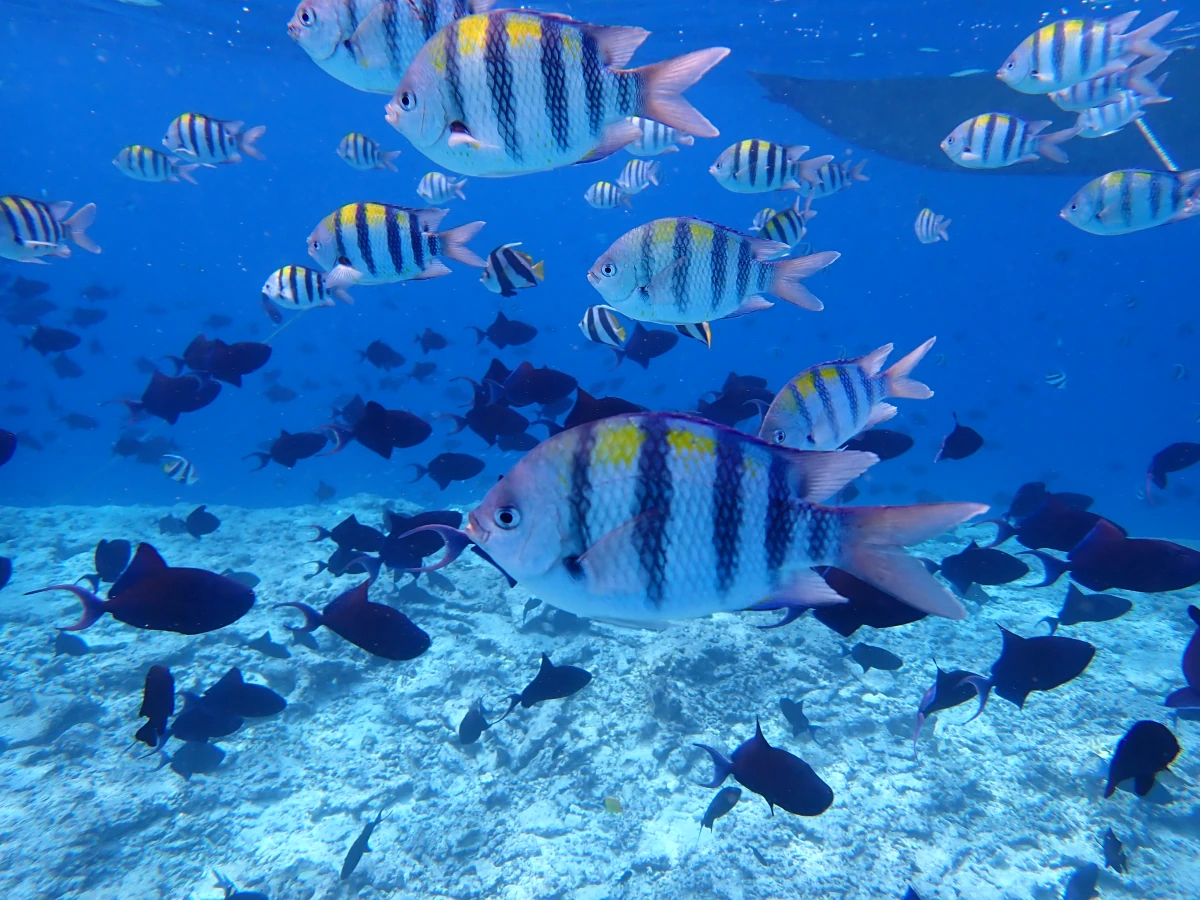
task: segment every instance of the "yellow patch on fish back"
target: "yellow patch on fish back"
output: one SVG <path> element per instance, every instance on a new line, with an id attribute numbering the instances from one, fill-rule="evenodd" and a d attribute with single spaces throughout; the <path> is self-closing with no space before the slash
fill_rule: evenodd
<path id="1" fill-rule="evenodd" d="M 998 127 L 1006 125 L 1010 122 L 1010 118 L 1008 116 L 1000 114 L 988 114 L 982 118 L 985 125 L 990 120 L 994 121 Z"/>
<path id="2" fill-rule="evenodd" d="M 746 455 L 743 459 L 743 481 L 748 481 L 758 478 L 764 474 L 766 468 L 761 461 L 751 455 Z"/>
<path id="3" fill-rule="evenodd" d="M 593 447 L 592 458 L 593 465 L 626 466 L 633 465 L 645 440 L 645 434 L 639 426 L 632 422 L 618 425 L 601 426 Z"/>
<path id="4" fill-rule="evenodd" d="M 822 380 L 828 384 L 832 384 L 840 381 L 840 374 L 836 367 L 830 366 L 819 369 L 819 375 Z"/>
<path id="5" fill-rule="evenodd" d="M 432 44 L 430 48 L 430 62 L 435 71 L 439 74 L 444 74 L 446 67 L 447 54 L 446 49 L 446 42 L 450 39 L 454 32 L 454 28 L 447 28 L 438 34 L 436 39 Z"/>
<path id="6" fill-rule="evenodd" d="M 662 219 L 654 221 L 652 232 L 652 242 L 657 245 L 668 243 L 673 243 L 676 226 L 676 221 L 673 219 Z"/>
<path id="7" fill-rule="evenodd" d="M 693 248 L 698 251 L 705 251 L 710 248 L 713 240 L 714 230 L 710 225 L 698 222 L 692 222 L 689 226 Z"/>
<path id="8" fill-rule="evenodd" d="M 582 42 L 580 34 L 576 29 L 564 26 L 561 31 L 562 56 L 565 62 L 579 62 L 582 58 Z"/>
<path id="9" fill-rule="evenodd" d="M 816 389 L 815 375 L 812 371 L 801 374 L 793 382 L 797 391 L 802 397 L 806 398 L 815 393 Z"/>
<path id="10" fill-rule="evenodd" d="M 460 19 L 457 24 L 458 52 L 461 58 L 470 58 L 482 54 L 485 46 L 488 23 L 488 17 L 484 15 L 471 15 Z"/>
<path id="11" fill-rule="evenodd" d="M 1068 42 L 1079 39 L 1083 32 L 1084 20 L 1075 19 L 1073 20 L 1067 20 L 1064 25 L 1064 33 L 1065 37 Z"/>
<path id="12" fill-rule="evenodd" d="M 686 428 L 675 428 L 668 431 L 666 438 L 667 442 L 676 456 L 695 455 L 710 457 L 715 453 L 715 439 Z"/>
<path id="13" fill-rule="evenodd" d="M 539 44 L 542 38 L 541 20 L 534 16 L 519 14 L 514 14 L 506 16 L 505 25 L 510 50 L 517 50 L 524 49 L 529 46 Z"/>

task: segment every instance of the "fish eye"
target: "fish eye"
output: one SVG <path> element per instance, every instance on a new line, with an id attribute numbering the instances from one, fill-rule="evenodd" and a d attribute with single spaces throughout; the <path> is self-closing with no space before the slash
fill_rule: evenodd
<path id="1" fill-rule="evenodd" d="M 399 100 L 399 104 L 402 110 L 406 111 L 410 111 L 414 109 L 417 103 L 415 95 L 410 91 L 405 91 L 401 93 Z"/>
<path id="2" fill-rule="evenodd" d="M 1006 63 L 1006 68 L 1010 70 L 1014 68 L 1015 62 L 1011 60 Z"/>
<path id="3" fill-rule="evenodd" d="M 774 443 L 782 445 L 785 441 L 786 437 L 785 431 L 781 429 L 773 431 L 772 439 Z"/>
<path id="4" fill-rule="evenodd" d="M 321 242 L 315 239 L 310 242 L 310 246 L 312 250 L 320 250 L 321 246 Z"/>
<path id="5" fill-rule="evenodd" d="M 601 269 L 601 273 L 606 277 L 613 277 L 616 272 L 616 267 L 611 263 L 605 263 Z"/>
<path id="6" fill-rule="evenodd" d="M 953 144 L 955 139 L 952 135 L 946 138 L 948 144 Z"/>
<path id="7" fill-rule="evenodd" d="M 520 524 L 520 514 L 514 507 L 500 507 L 494 513 L 493 518 L 497 526 L 508 531 L 515 528 Z"/>
<path id="8" fill-rule="evenodd" d="M 299 17 L 301 24 L 307 27 L 315 23 L 316 16 L 309 9 L 305 8 L 301 12 Z"/>

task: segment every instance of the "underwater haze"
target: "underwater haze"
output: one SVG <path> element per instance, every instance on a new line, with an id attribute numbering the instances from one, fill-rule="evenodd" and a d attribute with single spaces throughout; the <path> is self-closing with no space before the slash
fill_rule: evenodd
<path id="1" fill-rule="evenodd" d="M 1200 211 L 1200 3 L 1034 3 L 548 0 L 514 9 L 486 0 L 7 0 L 0 8 L 0 118 L 10 126 L 0 157 L 0 756 L 0 893 L 11 898 L 506 898 L 895 898 L 899 900 L 1178 899 L 1200 895 L 1200 324 L 1190 267 Z"/>

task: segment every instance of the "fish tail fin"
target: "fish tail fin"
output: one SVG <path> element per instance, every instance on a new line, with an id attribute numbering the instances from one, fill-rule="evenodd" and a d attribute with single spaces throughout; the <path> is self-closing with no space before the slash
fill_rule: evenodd
<path id="1" fill-rule="evenodd" d="M 693 146 L 695 142 L 693 135 L 683 134 L 677 137 L 676 143 L 683 146 Z"/>
<path id="2" fill-rule="evenodd" d="M 926 385 L 909 377 L 912 371 L 937 341 L 935 337 L 928 340 L 891 366 L 883 373 L 886 380 L 888 397 L 914 399 L 930 399 L 934 392 Z"/>
<path id="3" fill-rule="evenodd" d="M 256 142 L 266 133 L 266 126 L 257 126 L 243 132 L 239 135 L 238 146 L 241 151 L 259 160 L 264 160 L 265 156 L 261 152 L 256 146 Z"/>
<path id="4" fill-rule="evenodd" d="M 1070 570 L 1070 562 L 1060 559 L 1040 550 L 1022 551 L 1017 555 L 1030 555 L 1042 562 L 1044 569 L 1044 581 L 1027 587 L 1044 587 L 1052 585 Z"/>
<path id="5" fill-rule="evenodd" d="M 819 179 L 818 173 L 821 168 L 833 160 L 832 154 L 808 159 L 796 160 L 794 170 L 794 176 L 797 181 L 805 181 L 815 185 Z"/>
<path id="6" fill-rule="evenodd" d="M 456 196 L 460 199 L 466 199 L 464 188 L 468 179 L 464 178 L 456 182 L 452 183 L 453 190 Z"/>
<path id="7" fill-rule="evenodd" d="M 836 565 L 914 608 L 926 613 L 953 619 L 964 619 L 966 614 L 958 600 L 934 578 L 919 560 L 905 553 L 902 549 L 935 537 L 988 509 L 987 505 L 971 503 L 937 503 L 911 506 L 849 507 L 838 510 L 844 522 L 843 550 Z"/>
<path id="8" fill-rule="evenodd" d="M 271 458 L 270 453 L 260 452 L 254 452 L 242 457 L 245 459 L 255 457 L 259 460 L 259 465 L 249 471 L 258 471 L 266 467 Z"/>
<path id="9" fill-rule="evenodd" d="M 823 309 L 823 304 L 801 282 L 831 264 L 840 257 L 840 253 L 833 251 L 825 251 L 805 256 L 771 263 L 774 272 L 769 292 L 788 302 L 805 309 L 816 311 Z"/>
<path id="10" fill-rule="evenodd" d="M 95 219 L 97 209 L 95 203 L 87 203 L 62 223 L 66 230 L 71 241 L 82 248 L 96 254 L 101 253 L 101 249 L 86 233 L 86 229 L 92 225 Z"/>
<path id="11" fill-rule="evenodd" d="M 864 182 L 871 181 L 869 177 L 864 175 L 863 170 L 870 159 L 862 159 L 849 169 L 848 176 L 850 181 Z"/>
<path id="12" fill-rule="evenodd" d="M 976 524 L 993 524 L 997 526 L 997 532 L 995 537 L 989 544 L 981 545 L 981 549 L 990 549 L 996 547 L 1015 535 L 1018 531 L 1010 523 L 1003 519 L 997 519 L 993 520 L 988 520 Z"/>
<path id="13" fill-rule="evenodd" d="M 1123 37 L 1128 41 L 1125 52 L 1151 58 L 1167 51 L 1152 39 L 1176 18 L 1178 11 L 1170 11 Z"/>
<path id="14" fill-rule="evenodd" d="M 476 221 L 442 232 L 438 234 L 442 255 L 467 265 L 483 268 L 486 262 L 465 245 L 486 223 L 482 221 Z"/>
<path id="15" fill-rule="evenodd" d="M 1035 152 L 1049 160 L 1066 164 L 1069 160 L 1067 155 L 1059 145 L 1075 137 L 1081 131 L 1081 127 L 1078 123 L 1072 127 L 1048 134 L 1038 136 L 1034 141 Z"/>
<path id="16" fill-rule="evenodd" d="M 200 167 L 199 164 L 187 164 L 177 166 L 176 171 L 177 175 L 182 179 L 193 184 L 199 184 L 193 177 L 191 173 Z"/>
<path id="17" fill-rule="evenodd" d="M 428 474 L 428 468 L 419 464 L 411 463 L 413 464 L 407 464 L 416 471 L 416 476 L 408 483 L 415 483 Z"/>
<path id="18" fill-rule="evenodd" d="M 949 239 L 948 229 L 951 223 L 951 219 L 944 219 L 936 226 L 935 230 L 938 236 L 944 241 L 948 241 Z"/>
<path id="19" fill-rule="evenodd" d="M 719 130 L 681 95 L 728 55 L 729 48 L 717 47 L 697 51 L 649 65 L 630 70 L 642 83 L 644 100 L 638 114 L 692 135 L 703 137 L 719 137 Z"/>
<path id="20" fill-rule="evenodd" d="M 725 780 L 732 771 L 733 765 L 731 761 L 713 747 L 697 743 L 694 745 L 708 752 L 712 759 L 714 766 L 714 776 L 713 780 L 705 785 L 706 787 L 713 788 L 719 787 Z"/>
<path id="21" fill-rule="evenodd" d="M 1193 709 L 1200 708 L 1200 691 L 1191 687 L 1185 687 L 1172 692 L 1166 699 L 1165 704 L 1168 708 L 1179 709 Z"/>
<path id="22" fill-rule="evenodd" d="M 1166 77 L 1165 73 L 1158 79 L 1152 82 L 1146 77 L 1171 55 L 1167 52 L 1154 55 L 1130 67 L 1127 71 L 1127 86 L 1139 94 L 1143 103 L 1156 103 L 1165 102 L 1170 99 L 1161 95 L 1161 86 Z"/>
<path id="23" fill-rule="evenodd" d="M 470 330 L 473 330 L 476 334 L 476 347 L 486 338 L 486 331 L 475 326 L 464 326 Z"/>
<path id="24" fill-rule="evenodd" d="M 92 626 L 106 611 L 106 604 L 92 592 L 73 584 L 58 584 L 32 591 L 26 592 L 26 596 L 50 591 L 68 591 L 75 595 L 80 601 L 82 605 L 82 613 L 80 619 L 72 625 L 58 628 L 62 631 L 80 631 Z"/>
<path id="25" fill-rule="evenodd" d="M 306 604 L 292 601 L 275 604 L 275 608 L 289 607 L 299 610 L 304 616 L 305 621 L 303 626 L 286 626 L 294 633 L 298 632 L 305 633 L 314 631 L 323 624 L 321 613 Z"/>
<path id="26" fill-rule="evenodd" d="M 543 260 L 533 265 L 531 269 L 536 278 L 540 281 L 545 281 L 545 261 Z"/>
<path id="27" fill-rule="evenodd" d="M 394 172 L 398 171 L 398 170 L 393 161 L 401 155 L 401 151 L 396 150 L 394 151 L 387 151 L 382 153 L 380 159 L 383 166 L 384 167 Z"/>

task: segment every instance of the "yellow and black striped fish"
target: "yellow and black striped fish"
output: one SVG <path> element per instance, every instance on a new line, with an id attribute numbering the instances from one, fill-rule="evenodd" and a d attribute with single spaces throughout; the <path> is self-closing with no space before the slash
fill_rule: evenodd
<path id="1" fill-rule="evenodd" d="M 1200 169 L 1182 172 L 1160 172 L 1144 170 L 1122 170 L 1111 172 L 1092 180 L 1077 192 L 1060 212 L 1061 217 L 1082 230 L 1099 235 L 1118 235 L 1185 220 L 1200 214 Z"/>
<path id="2" fill-rule="evenodd" d="M 1068 162 L 1068 156 L 1058 145 L 1076 136 L 1080 130 L 1080 124 L 1049 134 L 1040 134 L 1051 122 L 1047 120 L 1029 121 L 1002 113 L 991 112 L 972 117 L 959 125 L 939 145 L 951 160 L 963 167 L 988 169 L 1005 167 L 1020 163 L 1037 161 L 1041 157 L 1060 163 Z"/>
<path id="3" fill-rule="evenodd" d="M 511 297 L 516 295 L 517 290 L 536 287 L 539 281 L 544 280 L 544 261 L 534 263 L 533 258 L 528 254 L 516 249 L 521 246 L 520 241 L 503 245 L 490 252 L 480 279 L 483 284 L 491 291 L 505 297 Z"/>
<path id="4" fill-rule="evenodd" d="M 400 155 L 400 150 L 390 151 L 383 151 L 377 142 L 361 133 L 351 132 L 344 136 L 335 152 L 352 167 L 361 171 L 385 169 L 398 171 L 393 161 Z"/>
<path id="5" fill-rule="evenodd" d="M 357 282 L 355 270 L 338 264 L 329 274 L 306 266 L 288 265 L 278 269 L 269 276 L 261 290 L 264 303 L 270 301 L 285 309 L 300 311 L 320 306 L 335 306 L 334 298 L 352 305 L 353 299 L 345 288 Z"/>
<path id="6" fill-rule="evenodd" d="M 197 183 L 191 174 L 200 164 L 181 164 L 179 160 L 158 150 L 140 145 L 132 145 L 122 149 L 113 160 L 114 166 L 125 175 L 136 180 L 152 182 L 178 182 L 181 178 L 193 184 Z"/>
<path id="7" fill-rule="evenodd" d="M 198 482 L 199 477 L 193 464 L 182 456 L 171 454 L 163 455 L 164 463 L 162 470 L 171 480 L 190 486 Z"/>
<path id="8" fill-rule="evenodd" d="M 612 209 L 621 204 L 631 209 L 630 197 L 616 185 L 606 181 L 600 181 L 590 186 L 585 193 L 584 198 L 588 204 L 597 209 Z"/>
<path id="9" fill-rule="evenodd" d="M 220 120 L 190 111 L 179 116 L 171 123 L 163 140 L 164 146 L 175 154 L 207 167 L 214 167 L 219 164 L 232 164 L 242 162 L 242 152 L 257 159 L 265 158 L 255 145 L 266 131 L 266 126 L 259 126 L 244 130 L 244 122 Z"/>
<path id="10" fill-rule="evenodd" d="M 948 229 L 952 221 L 941 214 L 937 214 L 927 208 L 923 208 L 919 213 L 915 221 L 914 227 L 915 233 L 921 243 L 926 244 L 936 243 L 941 240 L 949 241 Z"/>
<path id="11" fill-rule="evenodd" d="M 68 201 L 48 203 L 16 195 L 0 196 L 0 257 L 16 261 L 32 263 L 43 263 L 42 256 L 70 257 L 71 253 L 68 241 L 96 254 L 102 251 L 85 232 L 96 216 L 96 204 L 88 203 L 66 219 L 72 203 Z"/>
<path id="12" fill-rule="evenodd" d="M 626 331 L 609 306 L 601 305 L 595 305 L 587 308 L 579 326 L 582 332 L 589 340 L 619 349 L 626 339 Z"/>
<path id="13" fill-rule="evenodd" d="M 641 135 L 625 147 L 626 151 L 635 156 L 653 156 L 680 151 L 677 145 L 688 146 L 694 145 L 694 138 L 659 122 L 639 117 L 630 117 L 630 122 L 637 126 Z"/>
<path id="14" fill-rule="evenodd" d="M 444 256 L 469 265 L 481 267 L 486 263 L 465 245 L 485 223 L 479 220 L 439 233 L 435 232 L 448 211 L 443 209 L 416 210 L 384 203 L 360 202 L 347 204 L 325 217 L 308 238 L 309 255 L 330 273 L 338 265 L 348 266 L 357 273 L 357 284 L 374 285 L 433 278 L 449 274 L 450 270 L 438 257 Z"/>
<path id="15" fill-rule="evenodd" d="M 807 233 L 806 222 L 816 214 L 810 209 L 802 206 L 798 198 L 794 206 L 777 212 L 764 222 L 758 233 L 761 238 L 787 245 L 787 249 L 780 252 L 777 256 L 784 256 L 803 241 Z"/>
<path id="16" fill-rule="evenodd" d="M 804 160 L 800 158 L 810 149 L 806 146 L 787 146 L 759 139 L 748 139 L 733 144 L 723 152 L 709 169 L 710 174 L 727 190 L 740 193 L 759 193 L 778 190 L 794 190 L 799 188 L 802 181 L 813 182 L 819 169 L 834 158 L 830 155 Z"/>

